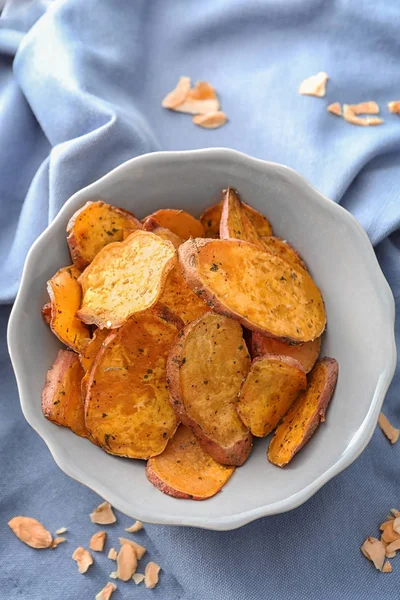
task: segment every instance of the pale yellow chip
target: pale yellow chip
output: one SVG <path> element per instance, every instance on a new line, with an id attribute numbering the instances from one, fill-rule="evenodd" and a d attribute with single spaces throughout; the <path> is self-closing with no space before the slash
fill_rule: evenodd
<path id="1" fill-rule="evenodd" d="M 146 310 L 156 303 L 162 291 L 165 280 L 169 272 L 177 262 L 175 249 L 171 243 L 150 232 L 142 231 L 136 231 L 124 241 L 109 244 L 100 251 L 79 278 L 83 293 L 82 307 L 77 313 L 81 320 L 88 324 L 95 324 L 100 328 L 117 328 L 124 324 L 131 315 Z"/>
<path id="2" fill-rule="evenodd" d="M 214 129 L 218 128 L 222 126 L 227 122 L 227 118 L 224 112 L 220 111 L 210 112 L 211 113 L 195 115 L 192 120 L 194 124 L 207 129 Z"/>
<path id="3" fill-rule="evenodd" d="M 345 104 L 343 106 L 343 116 L 346 121 L 352 124 L 362 126 L 374 126 L 379 125 L 384 123 L 383 119 L 378 117 L 370 116 L 362 117 L 358 116 L 354 110 L 351 105 Z"/>
<path id="4" fill-rule="evenodd" d="M 300 85 L 298 92 L 303 95 L 310 95 L 318 97 L 324 97 L 326 93 L 326 84 L 329 78 L 325 72 L 319 72 L 317 75 L 311 76 L 304 80 Z"/>

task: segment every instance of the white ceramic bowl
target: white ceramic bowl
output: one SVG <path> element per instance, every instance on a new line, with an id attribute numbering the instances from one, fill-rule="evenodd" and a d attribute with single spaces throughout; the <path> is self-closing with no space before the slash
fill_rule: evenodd
<path id="1" fill-rule="evenodd" d="M 65 205 L 53 222 L 33 245 L 27 258 L 20 288 L 10 319 L 8 335 L 9 348 L 18 384 L 22 409 L 27 420 L 45 441 L 58 465 L 70 476 L 93 489 L 116 508 L 133 517 L 152 523 L 188 525 L 219 530 L 236 528 L 260 517 L 286 511 L 303 503 L 330 479 L 352 463 L 366 446 L 374 430 L 385 394 L 394 373 L 396 353 L 394 341 L 394 300 L 366 234 L 356 220 L 346 211 L 324 197 L 295 172 L 283 166 L 254 159 L 229 149 L 208 149 L 198 151 L 153 153 L 130 160 L 96 182 L 75 194 Z M 61 267 L 70 263 L 65 231 L 70 216 L 88 200 L 101 199 L 132 211 L 140 218 L 162 207 L 183 208 L 198 217 L 207 206 L 218 201 L 222 189 L 228 186 L 237 187 L 243 200 L 262 212 L 270 219 L 276 234 L 291 241 L 305 259 L 325 299 L 328 323 L 321 354 L 336 357 L 340 366 L 339 381 L 325 422 L 308 444 L 284 470 L 273 466 L 266 459 L 267 439 L 257 440 L 252 455 L 217 496 L 204 502 L 174 499 L 159 492 L 145 477 L 144 462 L 113 457 L 67 429 L 55 426 L 41 415 L 40 399 L 46 372 L 61 345 L 41 319 L 40 308 L 47 301 L 46 281 Z"/>

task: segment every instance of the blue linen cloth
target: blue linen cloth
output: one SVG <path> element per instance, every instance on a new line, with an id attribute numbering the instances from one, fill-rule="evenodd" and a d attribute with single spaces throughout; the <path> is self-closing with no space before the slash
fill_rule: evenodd
<path id="1" fill-rule="evenodd" d="M 336 0 L 206 0 L 130 0 L 9 1 L 0 19 L 0 282 L 1 465 L 0 508 L 0 597 L 8 600 L 93 598 L 105 583 L 114 564 L 102 555 L 85 576 L 78 575 L 70 554 L 79 544 L 87 544 L 94 530 L 87 517 L 100 498 L 66 476 L 55 465 L 46 446 L 23 418 L 5 342 L 6 323 L 28 248 L 70 195 L 127 159 L 147 151 L 226 146 L 293 167 L 327 195 L 350 210 L 367 230 L 398 303 L 400 294 L 400 117 L 387 112 L 386 103 L 400 95 L 399 52 L 400 6 L 395 2 Z M 120 583 L 114 597 L 198 600 L 287 600 L 390 599 L 399 597 L 400 566 L 394 558 L 392 574 L 379 574 L 362 556 L 358 548 L 367 535 L 378 535 L 377 527 L 392 506 L 399 507 L 399 445 L 392 447 L 378 429 L 361 457 L 302 506 L 290 513 L 262 519 L 236 531 L 220 533 L 177 527 L 148 526 L 137 536 L 163 568 L 160 586 L 152 591 Z M 225 127 L 211 132 L 193 126 L 189 117 L 161 109 L 160 99 L 174 86 L 180 74 L 215 84 L 230 122 Z M 33 550 L 19 543 L 5 524 L 17 514 L 35 516 L 51 529 L 69 527 L 68 542 L 53 552 Z M 358 128 L 326 113 L 326 104 L 335 101 L 353 103 L 372 98 L 380 104 L 386 122 L 382 127 Z M 331 76 L 325 100 L 297 95 L 301 80 L 323 69 Z M 398 372 L 385 400 L 385 413 L 400 425 L 400 381 Z M 107 548 L 117 544 L 117 534 L 131 521 L 119 514 L 119 528 L 110 528 Z"/>

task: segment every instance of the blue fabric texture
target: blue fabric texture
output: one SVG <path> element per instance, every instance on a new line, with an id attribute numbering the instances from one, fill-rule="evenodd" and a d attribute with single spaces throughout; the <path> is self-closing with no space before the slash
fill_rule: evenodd
<path id="1" fill-rule="evenodd" d="M 103 555 L 85 576 L 78 575 L 70 555 L 77 545 L 86 544 L 94 530 L 87 517 L 100 498 L 60 472 L 45 445 L 23 419 L 5 341 L 5 329 L 11 303 L 17 291 L 23 263 L 29 247 L 71 194 L 127 159 L 149 151 L 225 146 L 293 167 L 327 195 L 351 211 L 366 229 L 399 306 L 400 286 L 400 117 L 387 112 L 386 103 L 399 95 L 400 7 L 396 2 L 336 0 L 167 0 L 74 0 L 49 2 L 10 0 L 0 18 L 0 249 L 1 405 L 0 436 L 2 484 L 0 488 L 0 596 L 8 600 L 92 598 L 103 586 L 114 565 Z M 392 575 L 379 574 L 362 556 L 358 548 L 367 535 L 378 535 L 377 527 L 392 506 L 399 507 L 399 445 L 391 447 L 378 429 L 367 449 L 350 468 L 330 482 L 306 504 L 288 514 L 262 519 L 237 531 L 220 533 L 175 527 L 148 526 L 137 536 L 163 568 L 160 586 L 152 591 L 119 583 L 115 598 L 162 598 L 166 600 L 261 600 L 265 598 L 307 600 L 399 598 L 400 567 L 394 559 Z M 183 74 L 215 84 L 230 122 L 224 127 L 212 132 L 195 127 L 188 116 L 172 113 L 159 106 L 162 98 Z M 5 523 L 17 514 L 35 516 L 50 528 L 69 527 L 68 542 L 53 552 L 33 550 L 18 543 Z M 326 113 L 327 102 L 354 102 L 376 99 L 384 113 L 385 125 L 360 129 Z M 322 69 L 331 76 L 324 100 L 297 95 L 298 82 Z M 400 424 L 400 380 L 398 372 L 385 400 L 385 412 L 394 423 Z M 108 548 L 117 544 L 117 528 L 110 528 Z M 119 514 L 119 524 L 125 528 L 131 521 Z"/>

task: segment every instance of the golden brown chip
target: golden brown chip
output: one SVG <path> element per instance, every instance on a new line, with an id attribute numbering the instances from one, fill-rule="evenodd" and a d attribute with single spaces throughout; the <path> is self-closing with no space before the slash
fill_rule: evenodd
<path id="1" fill-rule="evenodd" d="M 313 340 L 321 335 L 325 328 L 326 318 L 323 300 L 320 292 L 307 271 L 253 245 L 239 240 L 224 240 L 196 239 L 185 242 L 178 250 L 179 258 L 184 278 L 190 287 L 215 311 L 238 320 L 246 327 L 282 341 L 299 343 Z"/>
<path id="2" fill-rule="evenodd" d="M 77 435 L 84 437 L 88 437 L 88 433 L 84 421 L 84 407 L 81 392 L 81 383 L 84 373 L 77 355 L 67 350 L 59 350 L 56 360 L 47 373 L 46 382 L 42 392 L 42 411 L 44 416 L 55 424 L 69 428 Z"/>
<path id="3" fill-rule="evenodd" d="M 220 223 L 224 199 L 226 195 L 226 189 L 223 192 L 223 200 L 220 202 L 206 209 L 200 218 L 200 220 L 205 230 L 205 238 L 219 238 Z M 242 205 L 248 217 L 255 228 L 259 236 L 263 237 L 272 235 L 272 228 L 268 220 L 263 215 L 253 208 L 242 201 Z"/>
<path id="4" fill-rule="evenodd" d="M 267 354 L 254 360 L 246 380 L 241 390 L 237 406 L 238 414 L 243 422 L 256 437 L 264 437 L 273 431 L 297 397 L 300 391 L 304 390 L 307 385 L 306 375 L 300 363 L 292 357 Z"/>
<path id="5" fill-rule="evenodd" d="M 390 442 L 394 444 L 398 441 L 400 433 L 400 429 L 397 428 L 392 425 L 385 415 L 381 412 L 379 416 L 378 423 L 381 429 Z"/>
<path id="6" fill-rule="evenodd" d="M 16 536 L 23 542 L 32 548 L 39 549 L 50 548 L 52 544 L 52 535 L 40 522 L 33 518 L 21 516 L 18 516 L 11 519 L 8 523 L 8 525 Z"/>
<path id="7" fill-rule="evenodd" d="M 252 243 L 264 249 L 263 242 L 249 218 L 242 204 L 237 191 L 232 188 L 228 188 L 223 194 L 223 206 L 220 224 L 220 239 L 238 239 Z"/>
<path id="8" fill-rule="evenodd" d="M 95 324 L 100 328 L 117 328 L 122 326 L 131 315 L 145 310 L 153 306 L 157 301 L 162 291 L 167 275 L 176 263 L 176 251 L 171 243 L 150 232 L 138 231 L 133 233 L 123 242 L 118 242 L 110 244 L 101 250 L 79 279 L 83 293 L 83 303 L 77 315 L 86 323 Z"/>
<path id="9" fill-rule="evenodd" d="M 242 465 L 248 456 L 252 445 L 252 437 L 237 415 L 236 404 L 239 392 L 250 366 L 250 359 L 240 326 L 237 322 L 217 314 L 209 312 L 190 324 L 181 332 L 169 353 L 167 370 L 171 399 L 178 418 L 193 431 L 200 441 L 204 450 L 220 463 L 231 465 Z"/>
<path id="10" fill-rule="evenodd" d="M 68 235 L 67 240 L 73 262 L 78 269 L 83 270 L 93 259 L 103 247 L 112 242 L 123 241 L 123 230 L 130 230 L 131 232 L 141 228 L 141 224 L 130 212 L 105 203 L 101 201 L 96 202 L 88 202 L 72 216 L 67 226 L 67 231 Z"/>
<path id="11" fill-rule="evenodd" d="M 187 284 L 181 273 L 180 265 L 178 263 L 170 272 L 167 277 L 163 291 L 159 299 L 160 304 L 167 306 L 171 311 L 180 317 L 185 325 L 196 319 L 205 313 L 209 311 L 209 307 L 193 292 Z"/>
<path id="12" fill-rule="evenodd" d="M 89 371 L 93 364 L 96 357 L 102 346 L 104 341 L 111 332 L 110 330 L 106 329 L 96 329 L 92 337 L 85 346 L 82 350 L 79 356 L 80 361 L 83 368 L 85 372 Z"/>
<path id="13" fill-rule="evenodd" d="M 158 305 L 154 308 L 131 317 L 126 324 L 108 337 L 99 354 L 91 371 L 85 405 L 86 413 L 86 424 L 95 439 L 107 452 L 121 456 L 146 459 L 162 452 L 176 429 L 177 424 L 174 412 L 170 404 L 166 381 L 166 361 L 169 349 L 183 323 L 179 318 L 162 305 Z"/>
<path id="14" fill-rule="evenodd" d="M 286 466 L 294 456 L 309 440 L 321 422 L 325 421 L 325 412 L 335 389 L 338 373 L 338 365 L 335 359 L 326 357 L 318 361 L 309 375 L 307 389 L 299 395 L 286 414 L 282 422 L 278 427 L 269 446 L 267 455 L 270 462 L 280 467 Z"/>
<path id="15" fill-rule="evenodd" d="M 381 118 L 377 117 L 361 117 L 357 116 L 357 114 L 350 105 L 344 103 L 343 108 L 343 116 L 346 121 L 352 124 L 363 126 L 370 126 L 379 125 L 385 122 Z"/>
<path id="16" fill-rule="evenodd" d="M 160 209 L 142 221 L 146 223 L 149 218 L 153 218 L 160 226 L 173 232 L 183 240 L 187 240 L 191 237 L 204 237 L 204 229 L 200 221 L 185 211 L 176 209 Z"/>
<path id="17" fill-rule="evenodd" d="M 299 266 L 307 270 L 307 266 L 297 251 L 287 241 L 277 237 L 273 236 L 266 237 L 261 237 L 265 249 L 271 252 L 291 264 Z"/>
<path id="18" fill-rule="evenodd" d="M 224 125 L 228 121 L 226 114 L 222 111 L 213 111 L 215 112 L 210 112 L 206 114 L 199 114 L 194 116 L 192 120 L 194 124 L 207 129 L 215 129 L 220 127 Z"/>
<path id="19" fill-rule="evenodd" d="M 176 249 L 182 244 L 184 240 L 170 230 L 160 226 L 154 217 L 149 216 L 143 222 L 143 229 L 151 232 L 157 235 L 166 240 L 171 241 L 175 248 Z"/>
<path id="20" fill-rule="evenodd" d="M 287 356 L 291 357 L 299 361 L 306 373 L 310 372 L 314 365 L 319 355 L 321 344 L 321 337 L 317 338 L 313 341 L 295 345 L 284 343 L 256 332 L 251 332 L 251 354 L 254 359 L 265 354 L 273 354 Z"/>
<path id="21" fill-rule="evenodd" d="M 163 453 L 156 457 L 149 459 L 146 469 L 146 475 L 149 481 L 165 494 L 178 498 L 197 500 L 203 500 L 211 497 L 218 493 L 234 472 L 235 467 L 222 465 L 218 463 L 208 454 L 204 451 L 199 442 L 190 429 L 181 424 L 174 436 L 169 442 Z"/>
<path id="22" fill-rule="evenodd" d="M 96 533 L 91 537 L 91 538 L 89 546 L 91 550 L 99 552 L 103 551 L 106 538 L 106 534 L 107 535 L 105 531 L 100 531 Z"/>
<path id="23" fill-rule="evenodd" d="M 84 347 L 90 339 L 90 333 L 88 329 L 80 320 L 77 316 L 77 312 L 81 305 L 82 292 L 78 280 L 81 273 L 72 265 L 61 269 L 47 282 L 47 289 L 51 300 L 50 323 L 51 330 L 63 343 L 78 352 Z"/>
<path id="24" fill-rule="evenodd" d="M 103 502 L 90 514 L 90 518 L 93 523 L 104 525 L 108 524 L 112 524 L 116 522 L 116 517 L 111 506 L 108 502 Z"/>
<path id="25" fill-rule="evenodd" d="M 391 113 L 398 114 L 400 114 L 400 101 L 392 101 L 388 103 L 388 107 Z"/>
<path id="26" fill-rule="evenodd" d="M 181 76 L 174 90 L 173 90 L 166 95 L 162 102 L 162 106 L 169 109 L 175 109 L 186 100 L 188 94 L 191 86 L 191 78 L 185 76 Z"/>
<path id="27" fill-rule="evenodd" d="M 326 93 L 326 84 L 329 78 L 325 72 L 319 72 L 317 75 L 311 76 L 304 80 L 300 85 L 298 92 L 303 95 L 310 95 L 318 97 L 324 97 Z"/>
<path id="28" fill-rule="evenodd" d="M 76 561 L 78 566 L 78 571 L 82 574 L 86 573 L 88 569 L 93 563 L 93 558 L 89 551 L 82 547 L 78 547 L 74 552 L 71 558 Z"/>
<path id="29" fill-rule="evenodd" d="M 339 102 L 334 102 L 327 107 L 327 110 L 331 113 L 338 116 L 342 116 L 342 110 L 341 106 Z"/>

